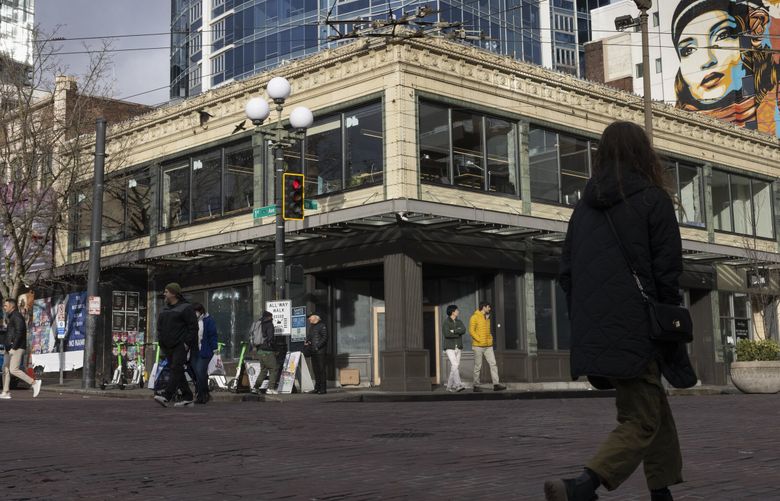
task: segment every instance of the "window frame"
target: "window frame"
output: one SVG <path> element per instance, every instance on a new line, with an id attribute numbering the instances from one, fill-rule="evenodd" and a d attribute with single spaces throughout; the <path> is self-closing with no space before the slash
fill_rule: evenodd
<path id="1" fill-rule="evenodd" d="M 354 103 L 347 107 L 335 109 L 317 116 L 316 124 L 328 122 L 337 117 L 339 122 L 341 169 L 341 188 L 316 194 L 307 194 L 306 199 L 315 199 L 351 191 L 383 185 L 387 176 L 386 161 L 386 128 L 384 99 L 373 99 Z M 348 186 L 351 176 L 349 176 L 346 151 L 348 151 L 346 117 L 351 114 L 375 105 L 379 107 L 378 113 L 381 121 L 382 129 L 382 162 L 381 179 L 353 186 Z M 309 177 L 307 156 L 310 137 L 308 133 L 303 140 L 298 142 L 297 146 L 291 153 L 296 153 L 301 160 L 301 170 L 304 175 L 305 179 Z M 298 172 L 293 169 L 289 172 Z"/>
<path id="2" fill-rule="evenodd" d="M 777 236 L 777 226 L 774 215 L 770 219 L 772 228 L 771 237 L 759 236 L 757 232 L 754 183 L 759 182 L 766 183 L 770 191 L 768 199 L 769 201 L 769 214 L 775 215 L 774 198 L 774 181 L 753 176 L 748 173 L 730 171 L 718 168 L 713 168 L 713 173 L 718 173 L 726 176 L 728 189 L 729 203 L 729 218 L 731 230 L 724 230 L 715 227 L 715 221 L 713 221 L 713 230 L 718 233 L 725 234 L 743 236 L 754 238 L 766 241 L 774 241 Z M 733 176 L 736 176 L 747 179 L 750 193 L 750 218 L 749 223 L 751 226 L 749 233 L 745 233 L 736 231 L 734 209 Z"/>
<path id="3" fill-rule="evenodd" d="M 241 140 L 190 151 L 185 155 L 171 158 L 161 165 L 158 179 L 159 187 L 157 199 L 159 207 L 157 218 L 160 232 L 167 232 L 199 224 L 208 223 L 213 221 L 253 212 L 253 207 L 244 208 L 227 211 L 225 207 L 227 194 L 225 182 L 226 178 L 226 160 L 228 152 L 232 152 L 247 149 L 255 152 L 250 140 Z M 220 161 L 220 209 L 219 214 L 206 217 L 195 218 L 193 212 L 193 183 L 194 179 L 193 166 L 193 159 L 204 158 L 218 154 Z M 188 192 L 188 222 L 172 226 L 169 222 L 167 226 L 164 221 L 165 211 L 164 203 L 165 191 L 163 180 L 165 173 L 177 168 L 187 168 L 189 181 Z"/>
<path id="4" fill-rule="evenodd" d="M 484 193 L 494 196 L 503 196 L 519 199 L 521 195 L 520 148 L 520 122 L 515 118 L 493 113 L 486 113 L 467 106 L 446 102 L 425 96 L 418 95 L 416 109 L 417 147 L 417 156 L 418 179 L 421 184 L 443 187 L 478 193 Z M 448 159 L 447 172 L 448 184 L 434 182 L 421 179 L 422 166 L 420 118 L 419 110 L 422 103 L 446 109 L 447 117 L 448 149 Z M 480 117 L 481 158 L 483 167 L 482 187 L 478 189 L 456 184 L 455 179 L 455 153 L 453 143 L 453 111 L 460 111 Z M 513 130 L 508 136 L 515 145 L 508 144 L 507 158 L 514 167 L 515 175 L 515 186 L 514 193 L 510 193 L 490 190 L 490 183 L 487 171 L 489 163 L 487 125 L 489 118 L 504 121 L 510 124 Z"/>
<path id="5" fill-rule="evenodd" d="M 149 236 L 154 215 L 152 213 L 154 206 L 154 202 L 152 194 L 152 187 L 153 175 L 149 166 L 145 167 L 128 169 L 110 176 L 104 181 L 104 185 L 117 181 L 121 183 L 123 196 L 122 201 L 123 214 L 124 216 L 120 238 L 105 240 L 101 234 L 101 240 L 106 244 L 113 244 Z M 131 179 L 143 177 L 149 181 L 149 192 L 147 196 L 150 214 L 146 232 L 135 235 L 129 235 L 129 199 L 128 192 L 130 188 L 127 182 Z M 73 224 L 71 225 L 70 236 L 71 248 L 76 251 L 90 248 L 91 234 L 91 215 L 86 222 L 90 227 L 86 241 L 83 245 L 79 243 L 79 235 L 84 222 L 79 214 L 80 210 L 79 206 L 82 202 L 91 203 L 93 193 L 88 189 L 84 190 L 78 189 L 74 195 L 74 203 L 71 212 Z M 82 200 L 78 200 L 79 195 L 85 196 Z M 91 184 L 86 182 L 83 186 L 87 187 Z M 104 212 L 102 219 L 106 217 Z M 105 190 L 103 196 L 105 197 Z"/>
<path id="6" fill-rule="evenodd" d="M 564 195 L 562 189 L 562 179 L 560 138 L 561 134 L 573 139 L 587 142 L 587 150 L 588 172 L 587 177 L 571 176 L 587 180 L 592 176 L 593 170 L 593 157 L 598 144 L 598 140 L 582 135 L 577 134 L 547 126 L 539 123 L 531 122 L 529 125 L 529 136 L 532 129 L 541 130 L 556 135 L 555 146 L 555 156 L 557 167 L 557 191 L 558 197 L 557 201 L 542 199 L 535 197 L 533 193 L 533 177 L 531 169 L 531 162 L 530 147 L 528 160 L 529 166 L 529 179 L 530 181 L 529 192 L 531 196 L 531 202 L 562 206 L 572 208 L 576 205 L 577 201 L 573 203 L 568 203 L 564 201 Z"/>

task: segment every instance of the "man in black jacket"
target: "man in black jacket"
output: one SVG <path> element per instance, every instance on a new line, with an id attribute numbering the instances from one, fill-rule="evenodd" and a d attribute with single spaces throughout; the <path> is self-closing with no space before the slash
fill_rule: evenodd
<path id="1" fill-rule="evenodd" d="M 324 394 L 327 392 L 327 380 L 325 363 L 328 335 L 326 325 L 321 321 L 321 317 L 316 313 L 311 313 L 308 318 L 309 326 L 304 344 L 311 357 L 313 365 L 315 378 L 315 390 L 311 393 Z"/>
<path id="2" fill-rule="evenodd" d="M 184 366 L 188 359 L 189 350 L 197 348 L 198 332 L 198 322 L 193 307 L 181 296 L 181 286 L 177 283 L 170 283 L 165 287 L 164 294 L 166 305 L 158 316 L 157 325 L 157 335 L 158 341 L 165 355 L 171 371 L 171 377 L 166 388 L 161 394 L 154 397 L 155 401 L 166 408 L 173 399 L 177 391 L 181 389 L 182 401 L 174 403 L 174 407 L 188 406 L 193 404 L 193 395 L 186 380 L 184 372 Z"/>
<path id="3" fill-rule="evenodd" d="M 261 365 L 261 373 L 258 377 L 255 383 L 255 389 L 259 392 L 267 370 L 269 379 L 266 394 L 277 395 L 278 365 L 276 355 L 275 331 L 273 323 L 273 314 L 268 311 L 264 311 L 261 316 L 261 323 L 260 328 L 261 338 L 254 341 L 260 341 L 256 346 L 256 348 Z"/>
<path id="4" fill-rule="evenodd" d="M 19 368 L 23 359 L 27 344 L 27 340 L 26 336 L 27 332 L 26 325 L 24 318 L 18 310 L 16 301 L 13 299 L 6 299 L 3 306 L 7 319 L 6 344 L 6 352 L 3 363 L 3 390 L 0 394 L 0 399 L 10 399 L 10 380 L 12 375 L 24 381 L 30 385 L 35 399 L 38 395 L 42 384 L 41 380 L 35 381 L 26 374 Z"/>

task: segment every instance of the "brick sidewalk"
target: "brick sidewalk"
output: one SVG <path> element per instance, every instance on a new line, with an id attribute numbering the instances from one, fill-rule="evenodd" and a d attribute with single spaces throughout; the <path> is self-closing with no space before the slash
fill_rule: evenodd
<path id="1" fill-rule="evenodd" d="M 278 402 L 223 402 L 188 409 L 163 409 L 149 400 L 112 399 L 45 393 L 33 401 L 28 391 L 15 391 L 11 401 L 0 401 L 3 429 L 1 499 L 361 499 L 543 499 L 541 485 L 546 477 L 575 473 L 615 423 L 611 399 L 568 399 L 398 403 L 344 403 L 303 399 Z M 780 396 L 723 395 L 671 398 L 684 450 L 686 483 L 673 489 L 677 500 L 780 500 L 776 485 L 780 466 Z M 614 493 L 601 493 L 601 500 L 648 500 L 641 471 Z"/>

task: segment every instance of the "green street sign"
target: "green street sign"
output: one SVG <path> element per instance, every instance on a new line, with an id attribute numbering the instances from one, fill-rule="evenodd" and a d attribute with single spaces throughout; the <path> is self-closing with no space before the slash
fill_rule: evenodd
<path id="1" fill-rule="evenodd" d="M 312 209 L 310 210 L 318 209 L 318 202 L 315 200 L 308 200 L 304 199 L 304 208 L 307 209 Z"/>
<path id="2" fill-rule="evenodd" d="M 265 217 L 274 216 L 276 213 L 276 205 L 270 205 L 262 207 L 253 209 L 253 218 L 257 219 Z"/>

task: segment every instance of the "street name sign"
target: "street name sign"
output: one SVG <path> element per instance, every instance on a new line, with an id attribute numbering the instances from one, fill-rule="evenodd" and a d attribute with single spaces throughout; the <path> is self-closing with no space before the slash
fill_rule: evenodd
<path id="1" fill-rule="evenodd" d="M 276 205 L 270 205 L 257 208 L 253 209 L 253 218 L 257 219 L 260 218 L 274 216 L 276 213 Z"/>

